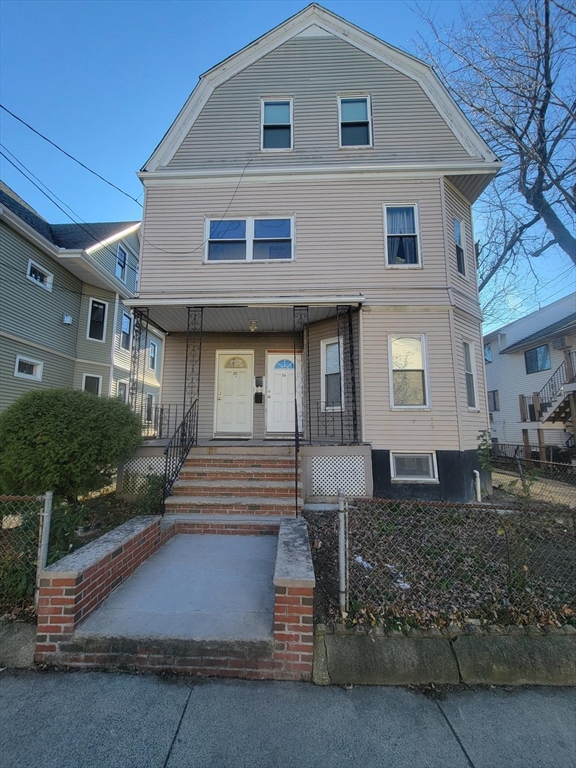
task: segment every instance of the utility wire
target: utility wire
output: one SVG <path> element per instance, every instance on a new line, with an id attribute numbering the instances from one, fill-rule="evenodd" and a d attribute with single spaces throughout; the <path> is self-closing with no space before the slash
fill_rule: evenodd
<path id="1" fill-rule="evenodd" d="M 14 118 L 61 152 L 89 172 L 130 199 L 136 203 L 141 207 L 143 207 L 141 203 L 134 197 L 92 169 L 62 148 L 53 141 L 37 130 L 2 104 L 0 104 L 0 108 L 9 114 Z"/>

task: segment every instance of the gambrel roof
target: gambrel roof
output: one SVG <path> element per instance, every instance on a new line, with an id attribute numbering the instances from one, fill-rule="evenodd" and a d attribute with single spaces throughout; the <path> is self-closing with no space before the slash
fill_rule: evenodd
<path id="1" fill-rule="evenodd" d="M 405 75 L 418 83 L 454 135 L 469 155 L 471 161 L 480 164 L 489 164 L 497 162 L 497 158 L 454 101 L 431 67 L 420 60 L 386 43 L 324 8 L 314 3 L 203 74 L 192 94 L 142 170 L 146 172 L 153 172 L 168 164 L 188 134 L 206 103 L 216 88 L 269 53 L 296 36 L 332 35 L 346 42 Z"/>

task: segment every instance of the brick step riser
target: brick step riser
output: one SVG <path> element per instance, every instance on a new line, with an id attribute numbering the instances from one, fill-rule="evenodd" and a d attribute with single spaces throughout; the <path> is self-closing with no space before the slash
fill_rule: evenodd
<path id="1" fill-rule="evenodd" d="M 287 507 L 286 505 L 279 506 L 271 505 L 262 506 L 257 504 L 253 505 L 244 505 L 240 506 L 232 504 L 228 505 L 212 505 L 190 504 L 182 504 L 172 503 L 167 505 L 166 509 L 169 514 L 180 514 L 184 513 L 214 515 L 223 515 L 276 516 L 293 517 L 295 513 L 294 506 Z M 302 506 L 299 502 L 299 508 Z"/>
<path id="2" fill-rule="evenodd" d="M 176 483 L 171 491 L 174 496 L 187 496 L 191 495 L 211 497 L 212 496 L 236 498 L 234 497 L 268 497 L 272 496 L 282 498 L 294 498 L 295 488 L 283 488 L 275 486 L 256 487 L 252 486 L 248 486 L 232 488 L 225 488 L 221 486 L 213 487 L 191 486 L 178 486 Z"/>
<path id="3" fill-rule="evenodd" d="M 184 466 L 186 468 L 213 468 L 217 467 L 228 468 L 240 467 L 255 468 L 278 468 L 293 469 L 295 464 L 294 459 L 251 459 L 247 458 L 243 459 L 224 459 L 218 456 L 213 457 L 191 458 L 186 459 Z"/>
<path id="4" fill-rule="evenodd" d="M 294 474 L 281 474 L 266 470 L 262 471 L 255 470 L 252 472 L 241 471 L 235 472 L 218 472 L 218 470 L 195 470 L 190 468 L 181 470 L 179 477 L 180 480 L 186 480 L 227 481 L 249 481 L 254 480 L 263 481 L 271 483 L 280 482 L 294 482 L 295 478 Z M 298 478 L 300 481 L 300 474 Z"/>

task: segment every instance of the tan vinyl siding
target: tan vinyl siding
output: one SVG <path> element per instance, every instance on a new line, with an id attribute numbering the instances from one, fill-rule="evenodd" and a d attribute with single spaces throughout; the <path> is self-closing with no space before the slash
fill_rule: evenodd
<path id="1" fill-rule="evenodd" d="M 487 398 L 485 380 L 482 336 L 480 323 L 456 311 L 454 311 L 454 346 L 456 362 L 456 383 L 459 407 L 462 450 L 469 450 L 478 448 L 479 432 L 488 428 Z M 474 347 L 475 380 L 476 386 L 476 409 L 468 408 L 464 359 L 463 342 L 473 343 Z"/>
<path id="2" fill-rule="evenodd" d="M 217 350 L 254 350 L 254 376 L 266 376 L 265 361 L 267 349 L 293 351 L 293 337 L 289 334 L 241 334 L 205 334 L 203 338 L 201 372 L 199 439 L 207 439 L 213 437 L 214 425 L 214 411 L 216 356 Z M 180 407 L 183 401 L 186 334 L 171 334 L 166 337 L 164 371 L 162 386 L 162 403 L 167 404 L 176 404 Z M 262 438 L 265 434 L 265 412 L 266 406 L 265 402 L 253 406 L 254 430 L 254 438 Z"/>
<path id="3" fill-rule="evenodd" d="M 428 311 L 424 308 L 411 311 L 393 311 L 374 307 L 363 311 L 363 352 L 365 439 L 376 449 L 427 451 L 438 450 L 459 450 L 456 399 L 450 337 L 450 310 L 440 311 Z M 429 396 L 430 410 L 391 410 L 390 393 L 390 365 L 388 353 L 388 336 L 398 334 L 426 334 L 429 381 Z"/>
<path id="4" fill-rule="evenodd" d="M 84 284 L 81 306 L 81 313 L 78 328 L 77 357 L 81 359 L 89 360 L 99 363 L 112 363 L 111 348 L 114 332 L 114 318 L 115 294 L 90 285 Z M 87 338 L 88 316 L 91 299 L 107 302 L 106 329 L 105 342 Z"/>
<path id="5" fill-rule="evenodd" d="M 76 355 L 76 342 L 80 312 L 80 300 L 83 284 L 60 265 L 3 223 L 0 223 L 1 278 L 0 285 L 0 330 L 51 348 L 72 356 Z M 47 290 L 27 278 L 28 262 L 30 258 L 42 268 L 54 275 L 52 290 Z M 64 325 L 62 321 L 64 313 L 72 315 L 72 325 Z"/>
<path id="6" fill-rule="evenodd" d="M 24 341 L 20 342 L 0 336 L 0 410 L 4 409 L 25 392 L 53 388 L 71 387 L 73 383 L 74 367 L 75 361 L 49 351 L 27 345 Z M 43 363 L 42 381 L 35 381 L 14 376 L 16 359 L 18 355 Z"/>
<path id="7" fill-rule="evenodd" d="M 145 238 L 142 250 L 142 273 L 140 293 L 142 297 L 157 295 L 190 296 L 191 291 L 215 295 L 257 293 L 275 296 L 280 285 L 283 292 L 356 292 L 364 294 L 372 303 L 446 303 L 446 264 L 440 179 L 401 181 L 371 179 L 326 181 L 300 181 L 241 185 L 235 193 L 236 184 L 211 186 L 166 186 L 149 188 L 147 192 Z M 231 218 L 249 215 L 295 216 L 295 261 L 289 262 L 203 263 L 205 217 L 220 218 L 234 198 L 227 215 Z M 421 235 L 422 269 L 386 269 L 384 261 L 383 204 L 418 204 Z"/>
<path id="8" fill-rule="evenodd" d="M 169 169 L 192 169 L 212 167 L 241 168 L 251 159 L 251 168 L 332 165 L 355 165 L 436 162 L 440 156 L 447 161 L 464 161 L 470 158 L 422 89 L 415 81 L 350 44 L 335 37 L 291 39 L 215 89 L 186 138 L 168 165 Z M 339 149 L 339 131 L 337 97 L 352 92 L 369 93 L 372 99 L 374 148 Z M 294 106 L 293 152 L 260 152 L 260 99 L 267 98 L 292 97 Z"/>

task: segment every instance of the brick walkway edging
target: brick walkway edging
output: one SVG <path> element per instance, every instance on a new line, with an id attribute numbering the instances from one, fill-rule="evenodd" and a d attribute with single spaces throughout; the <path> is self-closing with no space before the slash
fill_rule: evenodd
<path id="1" fill-rule="evenodd" d="M 312 676 L 313 654 L 313 592 L 315 583 L 306 522 L 301 518 L 285 519 L 273 525 L 267 521 L 252 529 L 232 523 L 208 524 L 204 521 L 185 522 L 175 516 L 173 520 L 156 517 L 137 517 L 47 568 L 41 575 L 39 591 L 37 640 L 35 662 L 77 667 L 99 667 L 128 666 L 150 670 L 175 669 L 200 674 L 283 680 L 310 680 Z M 116 587 L 128 578 L 140 564 L 176 533 L 198 533 L 245 534 L 250 532 L 254 535 L 278 534 L 278 548 L 274 576 L 275 593 L 273 638 L 271 658 L 255 661 L 224 657 L 210 668 L 205 667 L 206 660 L 196 655 L 174 661 L 168 656 L 160 657 L 156 651 L 153 665 L 144 647 L 150 643 L 127 642 L 125 650 L 112 640 L 106 645 L 91 649 L 75 640 L 75 630 L 94 612 Z"/>

